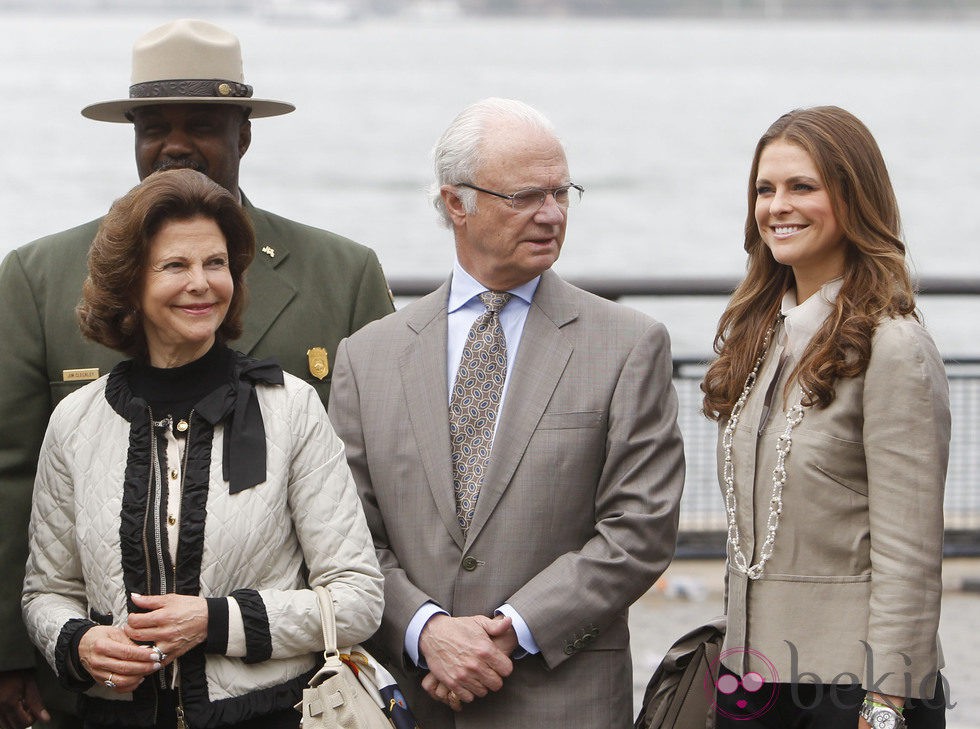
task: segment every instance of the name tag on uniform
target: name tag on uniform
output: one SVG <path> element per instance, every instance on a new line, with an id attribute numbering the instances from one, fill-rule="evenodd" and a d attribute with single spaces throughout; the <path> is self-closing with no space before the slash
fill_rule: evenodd
<path id="1" fill-rule="evenodd" d="M 98 379 L 100 375 L 99 368 L 82 368 L 78 369 L 67 369 L 63 370 L 63 382 L 84 381 L 90 381 Z"/>

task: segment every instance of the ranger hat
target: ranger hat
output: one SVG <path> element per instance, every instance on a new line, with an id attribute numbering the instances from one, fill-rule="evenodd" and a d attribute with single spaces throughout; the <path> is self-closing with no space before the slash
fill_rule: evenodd
<path id="1" fill-rule="evenodd" d="M 240 43 L 235 36 L 219 27 L 201 20 L 181 19 L 166 24 L 148 32 L 134 43 L 132 55 L 132 73 L 129 98 L 92 104 L 81 110 L 84 116 L 94 120 L 112 122 L 131 122 L 131 110 L 139 107 L 166 104 L 232 104 L 250 109 L 252 118 L 274 116 L 289 113 L 296 107 L 286 102 L 252 98 L 252 87 L 245 84 Z"/>

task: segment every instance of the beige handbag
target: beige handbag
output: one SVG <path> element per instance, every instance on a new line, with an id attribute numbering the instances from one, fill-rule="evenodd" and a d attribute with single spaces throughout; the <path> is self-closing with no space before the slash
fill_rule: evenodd
<path id="1" fill-rule="evenodd" d="M 689 632 L 676 641 L 664 657 L 648 683 L 640 711 L 633 729 L 712 729 L 715 725 L 715 710 L 714 693 L 720 656 L 726 629 L 725 617 L 719 617 Z"/>
<path id="2" fill-rule="evenodd" d="M 324 642 L 324 665 L 309 681 L 308 688 L 304 689 L 302 702 L 296 708 L 302 711 L 302 729 L 392 729 L 393 725 L 382 709 L 380 697 L 374 698 L 349 665 L 341 660 L 337 644 L 335 619 L 332 599 L 328 590 L 323 587 L 315 587 L 319 602 Z"/>

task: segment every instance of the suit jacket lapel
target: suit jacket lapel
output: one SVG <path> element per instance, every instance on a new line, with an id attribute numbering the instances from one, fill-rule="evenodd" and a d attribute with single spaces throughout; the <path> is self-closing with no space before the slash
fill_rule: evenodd
<path id="1" fill-rule="evenodd" d="M 276 270 L 289 256 L 288 241 L 278 239 L 274 234 L 265 212 L 254 207 L 243 195 L 243 205 L 253 224 L 256 236 L 256 247 L 255 258 L 249 267 L 246 279 L 249 291 L 249 303 L 245 315 L 243 336 L 235 342 L 235 348 L 249 355 L 283 310 L 296 295 L 296 288 Z"/>
<path id="2" fill-rule="evenodd" d="M 437 290 L 419 301 L 407 325 L 418 335 L 401 355 L 399 366 L 411 424 L 419 447 L 422 463 L 434 501 L 447 530 L 459 546 L 463 548 L 464 538 L 457 520 L 452 477 L 450 443 L 448 419 L 447 328 L 446 324 L 449 283 L 446 282 Z"/>
<path id="3" fill-rule="evenodd" d="M 508 376 L 509 381 L 502 416 L 496 430 L 487 476 L 481 489 L 473 520 L 467 534 L 467 543 L 472 542 L 485 524 L 508 486 L 570 358 L 574 346 L 561 333 L 561 327 L 577 318 L 577 308 L 567 295 L 567 284 L 551 271 L 546 271 L 542 276 L 527 316 L 513 370 Z"/>

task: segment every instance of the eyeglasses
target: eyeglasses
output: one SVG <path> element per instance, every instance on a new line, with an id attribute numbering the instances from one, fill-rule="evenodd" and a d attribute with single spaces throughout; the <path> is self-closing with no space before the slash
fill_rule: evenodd
<path id="1" fill-rule="evenodd" d="M 554 188 L 530 188 L 518 191 L 512 194 L 505 194 L 467 183 L 457 183 L 457 185 L 489 194 L 504 199 L 512 209 L 523 212 L 539 210 L 544 204 L 549 194 L 553 197 L 556 203 L 561 210 L 567 210 L 573 199 L 580 200 L 584 190 L 582 186 L 572 183 Z M 572 194 L 573 189 L 577 194 Z"/>

